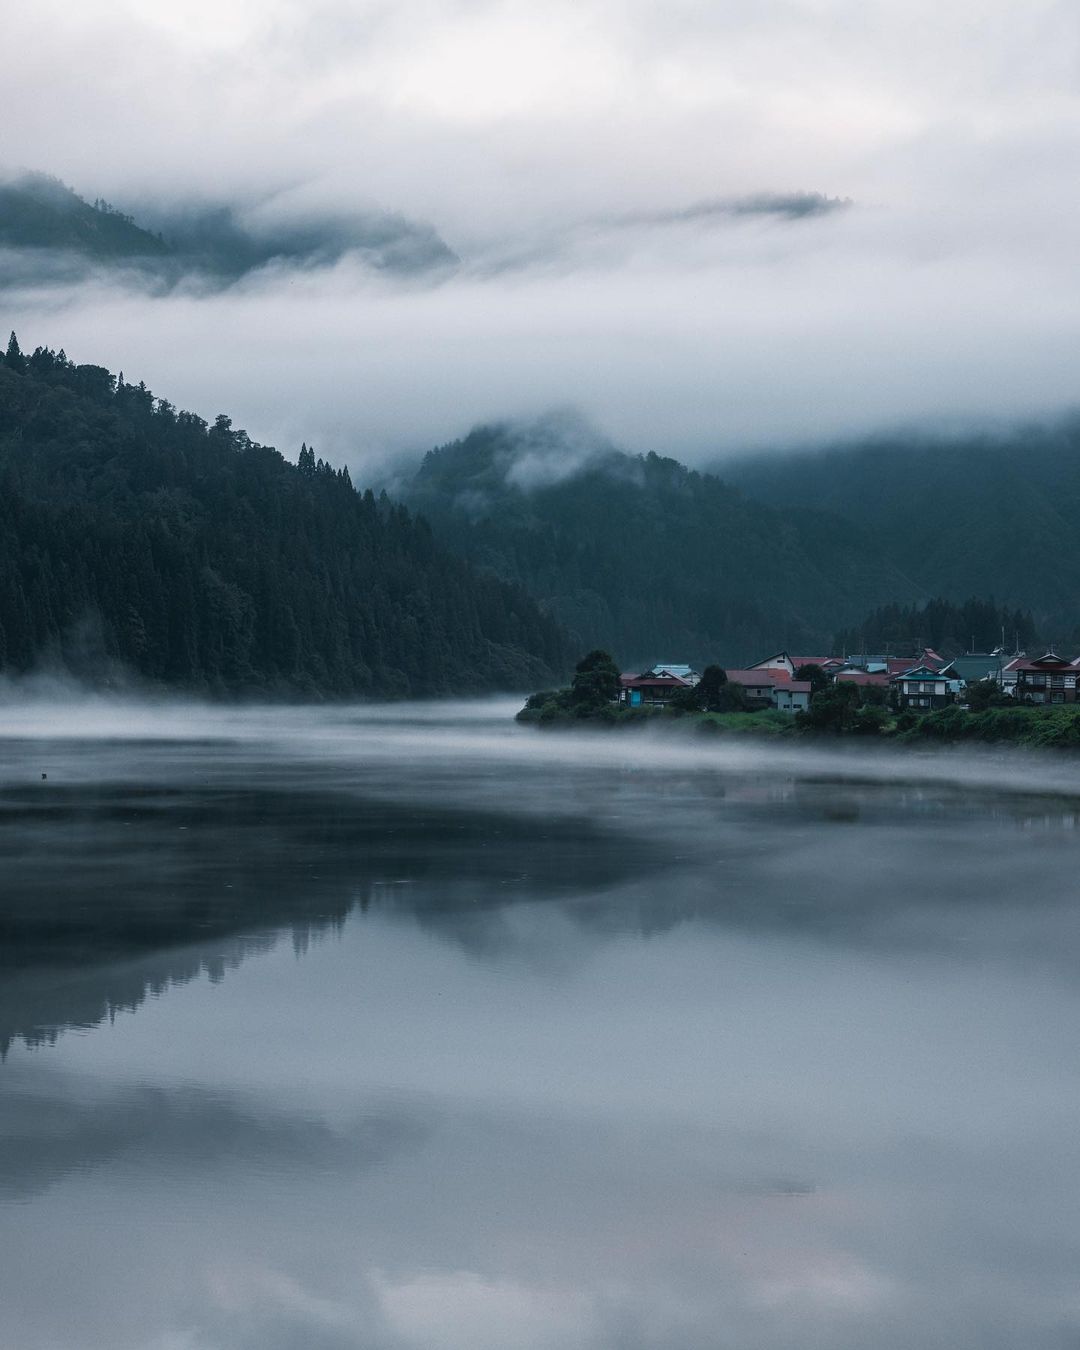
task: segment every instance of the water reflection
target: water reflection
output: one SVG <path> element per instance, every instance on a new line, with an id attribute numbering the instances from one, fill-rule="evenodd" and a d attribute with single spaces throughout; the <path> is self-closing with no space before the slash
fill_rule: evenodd
<path id="1" fill-rule="evenodd" d="M 191 740 L 188 711 L 94 740 L 31 736 L 24 716 L 0 763 L 0 1031 L 8 1041 L 0 1086 L 0 1344 L 94 1350 L 435 1350 L 855 1347 L 1063 1347 L 1080 1341 L 1075 1204 L 1080 1179 L 1076 885 L 1079 805 L 1061 761 L 1042 777 L 1022 761 L 888 761 L 780 753 L 521 738 L 476 710 L 447 717 L 393 713 L 230 714 Z"/>

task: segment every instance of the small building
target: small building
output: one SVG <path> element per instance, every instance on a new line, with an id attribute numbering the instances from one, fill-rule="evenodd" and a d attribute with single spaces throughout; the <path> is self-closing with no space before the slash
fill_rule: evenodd
<path id="1" fill-rule="evenodd" d="M 740 685 L 747 701 L 765 706 L 775 706 L 774 689 L 791 684 L 790 674 L 782 667 L 761 667 L 748 669 L 726 671 L 727 679 L 730 684 Z"/>
<path id="2" fill-rule="evenodd" d="M 792 679 L 801 667 L 810 665 L 819 667 L 825 674 L 831 676 L 844 667 L 845 659 L 841 657 L 829 656 L 815 656 L 789 655 L 785 650 L 752 665 L 748 669 L 757 671 L 768 670 L 776 670 L 784 672 Z"/>
<path id="3" fill-rule="evenodd" d="M 631 707 L 646 705 L 663 705 L 669 702 L 676 692 L 693 687 L 689 681 L 670 675 L 656 675 L 649 672 L 641 675 L 631 674 L 620 675 L 620 692 L 619 701 L 621 705 Z"/>
<path id="4" fill-rule="evenodd" d="M 776 683 L 773 688 L 773 705 L 777 710 L 791 713 L 808 710 L 813 687 L 809 681 L 789 681 Z"/>
<path id="5" fill-rule="evenodd" d="M 1004 692 L 1010 693 L 1020 701 L 1038 704 L 1056 704 L 1075 703 L 1077 694 L 1077 678 L 1080 671 L 1074 663 L 1051 651 L 1036 659 L 1019 656 L 1006 663 L 1002 669 L 1001 681 Z"/>
<path id="6" fill-rule="evenodd" d="M 907 670 L 891 679 L 899 707 L 923 712 L 948 705 L 954 701 L 954 693 L 951 689 L 949 677 L 925 663 Z"/>

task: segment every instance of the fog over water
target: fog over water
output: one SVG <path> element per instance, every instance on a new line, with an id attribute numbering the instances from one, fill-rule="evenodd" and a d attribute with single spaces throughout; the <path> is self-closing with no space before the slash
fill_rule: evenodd
<path id="1" fill-rule="evenodd" d="M 830 752 L 720 740 L 546 734 L 512 724 L 510 702 L 284 710 L 24 699 L 0 708 L 0 1185 L 0 1344 L 92 1350 L 585 1347 L 1063 1347 L 1077 1340 L 1078 1016 L 1080 773 L 1066 758 Z"/>

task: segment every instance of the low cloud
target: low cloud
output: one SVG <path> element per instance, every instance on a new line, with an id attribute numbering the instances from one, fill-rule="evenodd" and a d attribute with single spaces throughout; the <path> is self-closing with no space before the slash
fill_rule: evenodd
<path id="1" fill-rule="evenodd" d="M 74 276 L 63 258 L 42 278 L 5 256 L 4 318 L 28 347 L 42 341 L 145 380 L 158 393 L 207 417 L 226 410 L 253 435 L 294 455 L 302 439 L 364 479 L 483 423 L 574 405 L 614 443 L 704 463 L 736 450 L 805 444 L 898 424 L 1050 415 L 1076 402 L 1080 333 L 1074 184 L 1080 160 L 1073 58 L 1080 27 L 1076 7 L 1056 0 L 1023 15 L 1005 0 L 899 9 L 880 0 L 830 0 L 823 6 L 655 7 L 559 0 L 539 13 L 510 1 L 427 0 L 421 5 L 182 0 L 167 11 L 132 0 L 100 0 L 78 9 L 46 0 L 11 16 L 0 71 L 8 155 L 159 222 L 191 202 L 188 230 L 238 231 L 264 253 L 225 293 L 175 287 L 161 295 L 110 273 Z"/>

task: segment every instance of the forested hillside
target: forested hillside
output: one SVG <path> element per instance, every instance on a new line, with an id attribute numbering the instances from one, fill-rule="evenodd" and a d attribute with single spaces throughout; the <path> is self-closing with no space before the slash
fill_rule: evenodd
<path id="1" fill-rule="evenodd" d="M 927 593 L 869 535 L 820 510 L 773 510 L 712 475 L 697 473 L 659 455 L 629 456 L 601 444 L 581 444 L 581 436 L 557 422 L 529 427 L 489 426 L 431 453 L 406 488 L 406 499 L 431 520 L 439 537 L 477 565 L 526 587 L 564 623 L 582 649 L 599 645 L 620 651 L 628 667 L 665 659 L 738 664 L 779 646 L 814 651 L 828 645 L 837 626 L 858 621 L 876 604 L 923 599 Z"/>
<path id="2" fill-rule="evenodd" d="M 1038 630 L 1050 637 L 1072 631 L 1080 620 L 1080 595 L 1070 563 L 1080 542 L 1080 418 L 1071 418 L 1052 425 L 1022 428 L 1007 435 L 945 439 L 910 437 L 877 440 L 817 454 L 755 459 L 724 466 L 722 471 L 749 494 L 781 510 L 797 504 L 833 513 L 867 534 L 927 592 L 960 602 L 967 595 L 994 595 L 1005 606 L 1032 611 Z"/>
<path id="3" fill-rule="evenodd" d="M 0 673 L 58 664 L 98 678 L 117 666 L 156 684 L 211 692 L 295 695 L 424 695 L 533 687 L 570 667 L 564 633 L 519 589 L 477 572 L 436 545 L 428 526 L 397 504 L 355 491 L 346 470 L 337 471 L 304 448 L 298 467 L 220 417 L 211 425 L 94 365 L 77 365 L 45 348 L 25 358 L 13 339 L 0 366 Z"/>
<path id="4" fill-rule="evenodd" d="M 0 183 L 0 248 L 69 250 L 97 260 L 164 257 L 170 250 L 161 237 L 139 227 L 132 218 L 100 200 L 91 205 L 57 179 L 41 174 L 27 174 L 14 181 Z"/>

